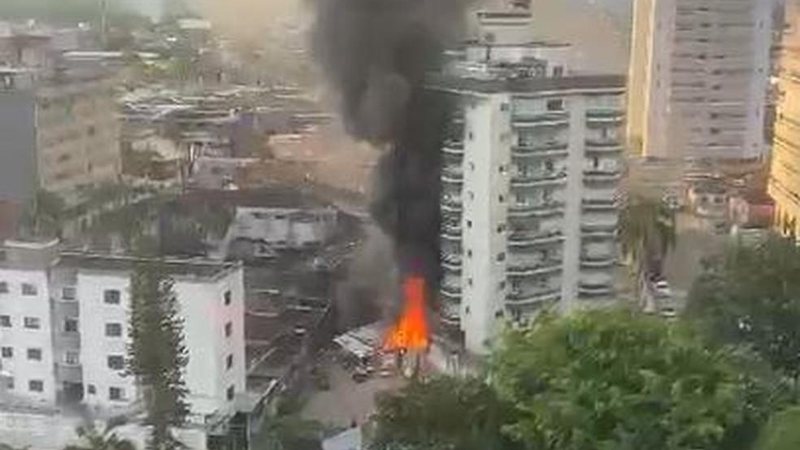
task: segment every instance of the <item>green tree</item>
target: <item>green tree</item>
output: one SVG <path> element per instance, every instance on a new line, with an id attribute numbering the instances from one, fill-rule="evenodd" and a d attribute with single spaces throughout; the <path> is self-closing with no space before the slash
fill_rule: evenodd
<path id="1" fill-rule="evenodd" d="M 663 261 L 670 249 L 674 247 L 676 240 L 676 229 L 674 213 L 662 202 L 642 197 L 635 196 L 630 198 L 620 212 L 620 220 L 619 235 L 623 256 L 631 262 L 639 280 L 648 272 L 660 272 Z"/>
<path id="2" fill-rule="evenodd" d="M 795 450 L 800 449 L 800 407 L 793 407 L 775 414 L 764 429 L 755 448 L 757 450 Z"/>
<path id="3" fill-rule="evenodd" d="M 727 434 L 738 430 L 760 405 L 750 403 L 747 378 L 737 370 L 734 357 L 727 352 L 707 349 L 698 337 L 686 329 L 628 311 L 591 311 L 564 318 L 544 317 L 528 330 L 508 331 L 492 361 L 493 379 L 502 397 L 515 404 L 515 422 L 506 429 L 529 448 L 537 450 L 632 450 L 650 449 L 679 450 L 721 448 Z"/>
<path id="4" fill-rule="evenodd" d="M 462 379 L 441 377 L 428 380 L 415 380 L 398 392 L 386 394 L 378 399 L 372 448 L 379 450 L 390 449 L 423 450 L 509 450 L 520 447 L 502 432 L 503 425 L 509 423 L 513 411 L 510 405 L 500 400 L 493 389 L 483 381 L 473 378 Z"/>
<path id="5" fill-rule="evenodd" d="M 26 206 L 23 212 L 20 223 L 20 231 L 23 236 L 36 237 L 59 237 L 61 229 L 61 223 L 64 218 L 66 209 L 64 200 L 56 194 L 45 190 L 38 190 Z"/>
<path id="6" fill-rule="evenodd" d="M 135 450 L 134 444 L 130 441 L 124 439 L 120 439 L 113 431 L 117 425 L 113 424 L 109 424 L 101 433 L 93 423 L 88 425 L 77 427 L 76 432 L 82 442 L 80 445 L 71 445 L 66 447 L 65 450 Z"/>
<path id="7" fill-rule="evenodd" d="M 161 263 L 146 261 L 137 264 L 131 280 L 131 310 L 129 331 L 130 343 L 128 351 L 128 369 L 143 387 L 147 416 L 145 423 L 152 427 L 148 449 L 163 450 L 179 448 L 180 444 L 172 435 L 172 428 L 182 426 L 189 412 L 186 400 L 187 391 L 183 376 L 188 360 L 188 353 L 184 344 L 183 321 L 179 316 L 179 307 L 173 289 L 174 281 L 165 274 L 165 269 Z"/>
<path id="8" fill-rule="evenodd" d="M 748 346 L 758 353 L 776 370 L 786 375 L 797 383 L 800 378 L 800 275 L 800 248 L 782 237 L 774 236 L 755 246 L 736 245 L 728 248 L 722 256 L 707 262 L 704 272 L 698 277 L 689 294 L 687 316 L 696 318 L 700 328 L 707 331 L 713 339 L 722 343 Z"/>

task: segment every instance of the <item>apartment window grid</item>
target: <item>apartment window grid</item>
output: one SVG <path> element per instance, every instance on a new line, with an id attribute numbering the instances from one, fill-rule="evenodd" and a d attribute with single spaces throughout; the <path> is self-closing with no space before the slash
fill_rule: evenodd
<path id="1" fill-rule="evenodd" d="M 115 305 L 120 304 L 121 298 L 121 294 L 119 290 L 110 289 L 104 291 L 103 297 L 106 304 L 111 304 Z"/>
<path id="2" fill-rule="evenodd" d="M 107 357 L 107 365 L 109 369 L 116 370 L 124 370 L 125 364 L 124 357 L 120 355 L 111 355 Z"/>
<path id="3" fill-rule="evenodd" d="M 40 329 L 41 327 L 41 323 L 40 318 L 36 317 L 24 317 L 24 327 L 28 329 Z"/>
<path id="4" fill-rule="evenodd" d="M 37 288 L 35 284 L 29 283 L 22 283 L 21 288 L 21 292 L 23 296 L 33 296 L 37 295 Z"/>
<path id="5" fill-rule="evenodd" d="M 116 387 L 110 387 L 109 390 L 109 400 L 115 401 L 119 401 L 124 400 L 124 391 L 122 388 Z"/>
<path id="6" fill-rule="evenodd" d="M 41 361 L 42 359 L 42 350 L 39 348 L 28 348 L 27 351 L 27 358 L 28 360 L 37 361 Z"/>
<path id="7" fill-rule="evenodd" d="M 28 385 L 28 387 L 29 391 L 34 392 L 43 392 L 44 388 L 44 382 L 41 380 L 29 380 Z"/>
<path id="8" fill-rule="evenodd" d="M 118 323 L 105 323 L 105 337 L 122 337 L 122 324 Z"/>
<path id="9" fill-rule="evenodd" d="M 0 349 L 0 355 L 2 358 L 9 359 L 13 358 L 13 347 L 9 347 L 5 346 L 7 347 L 2 347 L 2 349 Z"/>
<path id="10" fill-rule="evenodd" d="M 11 317 L 7 315 L 0 315 L 0 327 L 8 328 L 12 327 Z"/>

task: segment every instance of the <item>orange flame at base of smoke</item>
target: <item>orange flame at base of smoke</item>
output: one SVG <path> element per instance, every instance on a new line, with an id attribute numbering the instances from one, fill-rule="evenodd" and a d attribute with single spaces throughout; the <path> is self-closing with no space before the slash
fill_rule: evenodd
<path id="1" fill-rule="evenodd" d="M 425 281 L 422 277 L 410 276 L 404 280 L 403 287 L 404 309 L 399 319 L 388 331 L 384 338 L 383 351 L 422 351 L 427 350 L 429 343 L 429 331 L 426 316 L 426 288 Z"/>

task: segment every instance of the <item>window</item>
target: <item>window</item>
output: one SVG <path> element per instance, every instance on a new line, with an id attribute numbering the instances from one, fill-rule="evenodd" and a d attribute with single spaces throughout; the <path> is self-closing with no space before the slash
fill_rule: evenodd
<path id="1" fill-rule="evenodd" d="M 0 350 L 2 358 L 13 358 L 13 348 L 11 347 L 2 347 L 2 349 Z"/>
<path id="2" fill-rule="evenodd" d="M 555 169 L 554 162 L 551 160 L 546 160 L 544 164 L 545 170 L 548 172 L 553 172 Z"/>
<path id="3" fill-rule="evenodd" d="M 232 385 L 229 387 L 228 387 L 226 395 L 227 399 L 227 400 L 232 401 L 234 398 L 235 391 L 234 390 L 234 386 Z"/>
<path id="4" fill-rule="evenodd" d="M 233 356 L 234 355 L 230 354 L 226 357 L 226 369 L 228 370 L 232 368 L 233 364 Z"/>
<path id="5" fill-rule="evenodd" d="M 27 351 L 27 359 L 30 360 L 41 361 L 42 357 L 42 350 L 38 348 L 28 348 Z"/>
<path id="6" fill-rule="evenodd" d="M 7 380 L 6 385 L 6 389 L 9 390 L 14 390 L 15 386 L 14 378 L 12 377 L 8 377 Z"/>
<path id="7" fill-rule="evenodd" d="M 225 337 L 230 337 L 232 334 L 232 322 L 227 322 L 224 327 Z"/>
<path id="8" fill-rule="evenodd" d="M 497 227 L 497 233 L 500 234 L 504 233 L 505 232 L 507 228 L 506 224 L 499 224 Z"/>
<path id="9" fill-rule="evenodd" d="M 510 108 L 510 104 L 507 102 L 503 102 L 502 104 L 501 102 L 500 109 L 502 111 L 508 111 Z"/>
<path id="10" fill-rule="evenodd" d="M 110 387 L 109 390 L 109 399 L 115 401 L 123 400 L 124 396 L 124 391 L 122 388 L 114 387 Z"/>
<path id="11" fill-rule="evenodd" d="M 8 283 L 6 282 L 0 282 L 0 293 L 7 293 L 9 292 Z"/>
<path id="12" fill-rule="evenodd" d="M 504 203 L 505 202 L 505 198 L 504 195 L 499 195 L 498 199 L 500 203 Z"/>
<path id="13" fill-rule="evenodd" d="M 64 287 L 62 290 L 62 299 L 65 300 L 75 300 L 76 298 L 76 288 L 74 287 Z"/>
<path id="14" fill-rule="evenodd" d="M 64 332 L 69 333 L 77 333 L 78 331 L 78 319 L 74 318 L 66 318 L 64 321 Z"/>
<path id="15" fill-rule="evenodd" d="M 96 389 L 95 385 L 91 384 L 87 384 L 87 393 L 92 395 L 96 394 Z"/>
<path id="16" fill-rule="evenodd" d="M 498 288 L 501 292 L 502 291 L 506 288 L 506 281 L 502 281 L 498 284 Z"/>
<path id="17" fill-rule="evenodd" d="M 467 250 L 467 256 L 468 258 L 472 258 L 473 254 L 472 250 Z"/>
<path id="18" fill-rule="evenodd" d="M 551 100 L 547 100 L 546 106 L 548 111 L 563 111 L 564 107 L 564 101 L 561 99 L 549 99 Z"/>
<path id="19" fill-rule="evenodd" d="M 37 289 L 35 285 L 33 284 L 27 283 L 23 283 L 22 286 L 22 295 L 27 296 L 33 296 L 37 295 Z"/>
<path id="20" fill-rule="evenodd" d="M 34 392 L 43 392 L 43 381 L 39 380 L 29 380 L 28 387 L 29 391 Z"/>
<path id="21" fill-rule="evenodd" d="M 24 320 L 24 327 L 30 329 L 39 329 L 41 325 L 40 323 L 40 319 L 37 317 L 25 317 Z"/>
<path id="22" fill-rule="evenodd" d="M 467 220 L 466 223 L 468 229 L 471 229 L 473 224 L 471 220 Z"/>
<path id="23" fill-rule="evenodd" d="M 232 298 L 231 291 L 229 290 L 224 293 L 224 304 L 227 306 L 231 304 L 231 296 Z"/>
<path id="24" fill-rule="evenodd" d="M 506 253 L 504 252 L 502 252 L 497 255 L 496 259 L 498 262 L 502 262 L 505 261 L 506 257 Z"/>
<path id="25" fill-rule="evenodd" d="M 474 283 L 473 278 L 469 277 L 471 278 L 468 278 L 467 282 L 468 286 L 472 287 Z"/>
<path id="26" fill-rule="evenodd" d="M 118 337 L 122 336 L 122 325 L 119 323 L 107 323 L 105 326 L 105 335 L 108 337 Z"/>
<path id="27" fill-rule="evenodd" d="M 120 291 L 118 290 L 105 290 L 104 293 L 104 303 L 109 304 L 119 304 L 120 302 Z"/>
<path id="28" fill-rule="evenodd" d="M 111 355 L 107 357 L 107 365 L 109 369 L 116 370 L 123 370 L 125 365 L 124 357 L 120 355 Z"/>
<path id="29" fill-rule="evenodd" d="M 595 157 L 593 157 L 592 162 L 592 167 L 595 169 L 599 168 L 599 158 Z"/>
<path id="30" fill-rule="evenodd" d="M 78 365 L 79 363 L 79 353 L 74 351 L 66 351 L 64 357 L 64 363 L 67 365 Z"/>
<path id="31" fill-rule="evenodd" d="M 10 316 L 6 315 L 0 315 L 0 327 L 4 327 L 8 328 L 12 326 L 11 324 L 11 320 Z"/>
<path id="32" fill-rule="evenodd" d="M 563 77 L 564 71 L 564 67 L 559 65 L 553 67 L 553 76 L 554 78 L 558 78 Z"/>

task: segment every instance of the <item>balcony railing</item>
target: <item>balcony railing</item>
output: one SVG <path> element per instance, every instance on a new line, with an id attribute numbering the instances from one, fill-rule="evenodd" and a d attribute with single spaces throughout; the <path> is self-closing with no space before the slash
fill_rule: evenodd
<path id="1" fill-rule="evenodd" d="M 583 199 L 582 202 L 583 209 L 589 211 L 612 211 L 617 209 L 617 204 L 616 200 L 612 199 Z"/>
<path id="2" fill-rule="evenodd" d="M 552 143 L 532 144 L 520 145 L 512 148 L 512 155 L 516 157 L 527 157 L 564 156 L 568 155 L 568 144 L 560 142 L 550 142 Z"/>
<path id="3" fill-rule="evenodd" d="M 542 217 L 557 214 L 563 214 L 563 210 L 565 205 L 563 202 L 553 201 L 533 205 L 531 204 L 519 204 L 519 203 L 510 205 L 508 211 L 509 217 L 514 218 Z"/>
<path id="4" fill-rule="evenodd" d="M 614 290 L 612 285 L 608 283 L 589 283 L 581 282 L 579 285 L 579 295 L 582 297 L 607 297 L 612 295 Z"/>
<path id="5" fill-rule="evenodd" d="M 452 197 L 445 196 L 440 199 L 441 210 L 446 213 L 459 213 L 462 211 L 463 207 L 461 199 Z"/>
<path id="6" fill-rule="evenodd" d="M 524 113 L 518 112 L 513 115 L 512 119 L 514 124 L 518 126 L 531 126 L 535 127 L 558 126 L 564 126 L 569 124 L 569 116 L 567 112 L 553 112 L 531 113 Z"/>
<path id="7" fill-rule="evenodd" d="M 460 239 L 462 234 L 462 226 L 458 223 L 443 223 L 441 227 L 441 235 L 446 239 Z"/>
<path id="8" fill-rule="evenodd" d="M 564 183 L 566 182 L 567 174 L 565 170 L 557 172 L 541 173 L 533 174 L 519 173 L 512 176 L 511 185 L 513 187 L 521 188 L 542 186 L 547 185 Z"/>
<path id="9" fill-rule="evenodd" d="M 560 242 L 564 239 L 563 235 L 561 231 L 532 232 L 524 231 L 515 231 L 509 235 L 509 245 L 518 247 L 549 244 Z"/>
<path id="10" fill-rule="evenodd" d="M 587 152 L 602 153 L 620 153 L 623 149 L 621 144 L 619 141 L 612 139 L 600 139 L 602 138 L 592 139 L 590 138 L 585 141 L 586 149 Z"/>
<path id="11" fill-rule="evenodd" d="M 462 259 L 460 255 L 446 254 L 442 256 L 441 264 L 443 268 L 452 271 L 461 271 Z"/>
<path id="12" fill-rule="evenodd" d="M 544 274 L 555 272 L 561 270 L 562 263 L 560 259 L 551 258 L 545 261 L 527 263 L 527 262 L 510 262 L 507 271 L 507 275 L 516 277 L 523 276 L 528 276 Z"/>
<path id="13" fill-rule="evenodd" d="M 621 171 L 616 169 L 608 170 L 603 170 L 592 169 L 584 171 L 584 182 L 605 183 L 618 182 L 621 178 Z"/>
<path id="14" fill-rule="evenodd" d="M 452 299 L 456 299 L 461 297 L 461 287 L 452 285 L 442 285 L 440 288 L 440 294 L 444 297 L 450 298 Z"/>
<path id="15" fill-rule="evenodd" d="M 463 142 L 453 141 L 449 141 L 444 143 L 442 151 L 446 154 L 450 155 L 459 156 L 463 155 L 464 151 L 464 146 Z"/>
<path id="16" fill-rule="evenodd" d="M 616 259 L 612 256 L 607 255 L 603 256 L 597 256 L 581 255 L 580 263 L 581 269 L 605 269 L 609 268 L 614 267 L 616 263 Z"/>
<path id="17" fill-rule="evenodd" d="M 521 291 L 511 292 L 507 295 L 506 302 L 511 305 L 520 306 L 560 300 L 561 294 L 561 289 L 555 288 L 538 291 L 530 292 Z"/>
<path id="18" fill-rule="evenodd" d="M 442 181 L 448 183 L 459 184 L 463 183 L 463 171 L 459 169 L 447 168 L 442 170 L 441 177 Z"/>
<path id="19" fill-rule="evenodd" d="M 616 125 L 621 124 L 624 118 L 624 114 L 622 111 L 615 109 L 589 109 L 586 113 L 587 124 L 592 125 Z"/>
<path id="20" fill-rule="evenodd" d="M 587 224 L 581 226 L 581 232 L 584 237 L 604 237 L 611 238 L 616 237 L 617 229 L 617 225 L 597 224 Z"/>

